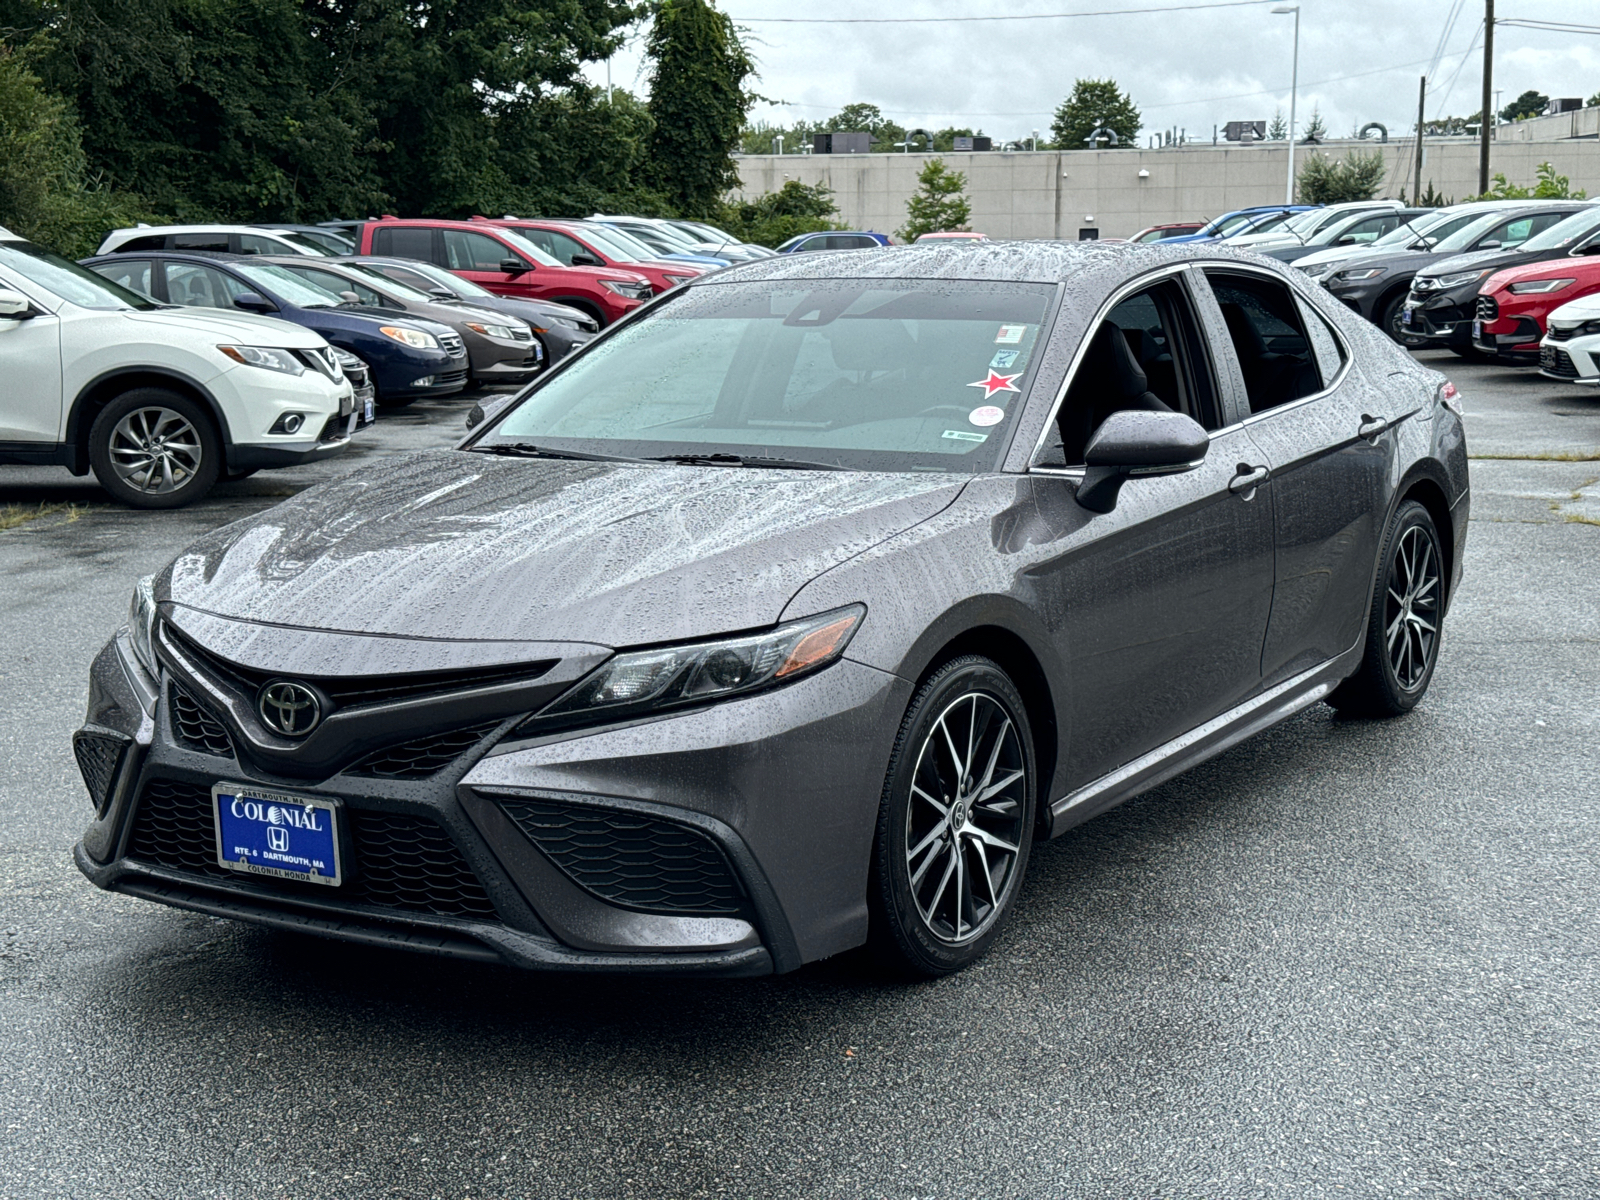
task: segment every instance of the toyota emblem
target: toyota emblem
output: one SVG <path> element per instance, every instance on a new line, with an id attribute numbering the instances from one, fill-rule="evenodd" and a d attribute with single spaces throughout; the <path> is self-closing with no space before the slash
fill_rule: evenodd
<path id="1" fill-rule="evenodd" d="M 263 687 L 258 697 L 257 710 L 264 724 L 273 731 L 289 737 L 302 737 L 310 733 L 319 724 L 322 715 L 321 704 L 315 692 L 300 683 L 273 680 Z"/>

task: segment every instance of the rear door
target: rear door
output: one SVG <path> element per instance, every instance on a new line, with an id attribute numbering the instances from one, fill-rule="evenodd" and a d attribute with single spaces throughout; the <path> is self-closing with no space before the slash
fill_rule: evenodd
<path id="1" fill-rule="evenodd" d="M 1272 610 L 1262 649 L 1263 685 L 1270 686 L 1348 651 L 1362 636 L 1378 548 L 1392 490 L 1395 425 L 1409 417 L 1354 367 L 1348 348 L 1327 320 L 1275 273 L 1244 268 L 1206 268 L 1204 272 L 1231 336 L 1223 352 L 1233 357 L 1244 386 L 1245 427 L 1272 471 L 1276 556 Z"/>
<path id="2" fill-rule="evenodd" d="M 377 222 L 369 226 L 372 230 L 371 253 L 376 256 L 408 258 L 444 265 L 436 228 L 407 226 L 396 227 Z"/>

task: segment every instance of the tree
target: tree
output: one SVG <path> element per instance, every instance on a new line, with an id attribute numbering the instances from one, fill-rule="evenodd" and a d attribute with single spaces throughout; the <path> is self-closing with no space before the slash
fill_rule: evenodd
<path id="1" fill-rule="evenodd" d="M 31 70 L 30 59 L 49 52 L 48 42 L 36 37 L 22 51 L 0 43 L 0 225 L 74 259 L 94 252 L 105 230 L 147 215 L 137 197 L 115 191 L 88 177 L 79 126 L 69 102 L 46 92 L 39 77 Z"/>
<path id="2" fill-rule="evenodd" d="M 919 174 L 919 187 L 907 203 L 908 222 L 898 233 L 903 240 L 913 241 L 924 233 L 951 231 L 965 229 L 970 218 L 970 204 L 964 194 L 966 179 L 965 173 L 949 170 L 941 158 L 930 159 Z"/>
<path id="3" fill-rule="evenodd" d="M 1432 180 L 1430 180 L 1425 191 L 1415 202 L 1417 207 L 1438 208 L 1452 206 L 1456 202 L 1452 199 L 1447 199 L 1440 193 L 1436 191 Z"/>
<path id="4" fill-rule="evenodd" d="M 1586 199 L 1586 193 L 1581 190 L 1575 192 L 1571 190 L 1569 177 L 1556 174 L 1551 163 L 1547 161 L 1540 164 L 1536 170 L 1537 183 L 1531 188 L 1510 183 L 1504 173 L 1496 173 L 1493 177 L 1495 184 L 1487 193 L 1471 199 L 1480 200 L 1531 199 Z"/>
<path id="5" fill-rule="evenodd" d="M 1371 199 L 1377 195 L 1385 173 L 1381 151 L 1364 154 L 1352 151 L 1341 160 L 1330 159 L 1325 153 L 1309 155 L 1298 177 L 1297 186 L 1300 201 L 1309 204 L 1328 204 Z"/>
<path id="6" fill-rule="evenodd" d="M 1285 140 L 1288 135 L 1288 127 L 1282 109 L 1275 110 L 1275 111 L 1267 133 L 1268 140 Z"/>
<path id="7" fill-rule="evenodd" d="M 1531 88 L 1520 95 L 1500 111 L 1501 121 L 1510 122 L 1543 115 L 1545 108 L 1549 102 L 1549 97 Z"/>
<path id="8" fill-rule="evenodd" d="M 1114 80 L 1078 79 L 1075 83 L 1072 93 L 1056 108 L 1051 129 L 1052 138 L 1061 149 L 1089 149 L 1087 140 L 1097 129 L 1106 128 L 1116 132 L 1118 147 L 1133 148 L 1142 125 L 1140 112 L 1129 97 L 1120 90 Z"/>
<path id="9" fill-rule="evenodd" d="M 646 51 L 653 63 L 649 111 L 655 125 L 649 141 L 650 175 L 659 191 L 686 216 L 714 216 L 723 194 L 739 180 L 731 155 L 754 97 L 743 85 L 755 69 L 730 18 L 704 0 L 659 0 Z"/>
<path id="10" fill-rule="evenodd" d="M 797 234 L 840 228 L 831 218 L 838 213 L 831 190 L 822 184 L 810 185 L 789 179 L 779 191 L 763 195 L 752 200 L 726 204 L 718 223 L 741 240 L 774 248 Z"/>
<path id="11" fill-rule="evenodd" d="M 1318 109 L 1314 107 L 1311 117 L 1306 125 L 1301 142 L 1308 144 L 1319 144 L 1327 135 L 1326 125 Z"/>

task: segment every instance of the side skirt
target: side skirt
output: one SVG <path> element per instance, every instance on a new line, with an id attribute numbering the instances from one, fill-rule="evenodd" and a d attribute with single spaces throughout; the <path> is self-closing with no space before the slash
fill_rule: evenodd
<path id="1" fill-rule="evenodd" d="M 1057 800 L 1049 806 L 1047 837 L 1053 838 L 1143 792 L 1157 786 L 1299 712 L 1329 695 L 1342 681 L 1359 668 L 1365 633 L 1364 626 L 1361 639 L 1348 651 L 1282 683 Z"/>

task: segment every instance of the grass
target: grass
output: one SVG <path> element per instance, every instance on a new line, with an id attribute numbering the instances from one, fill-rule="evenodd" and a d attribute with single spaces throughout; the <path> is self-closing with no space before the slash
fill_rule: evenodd
<path id="1" fill-rule="evenodd" d="M 1600 527 L 1600 518 L 1593 517 L 1581 514 L 1566 514 L 1566 523 L 1574 523 Z"/>
<path id="2" fill-rule="evenodd" d="M 1470 460 L 1511 461 L 1592 462 L 1600 461 L 1600 451 L 1561 451 L 1520 454 L 1481 454 L 1468 456 Z"/>
<path id="3" fill-rule="evenodd" d="M 70 523 L 79 520 L 87 509 L 83 506 L 65 503 L 42 503 L 33 507 L 17 505 L 0 506 L 0 532 L 19 528 L 39 519 L 61 513 L 66 513 L 64 523 Z"/>

